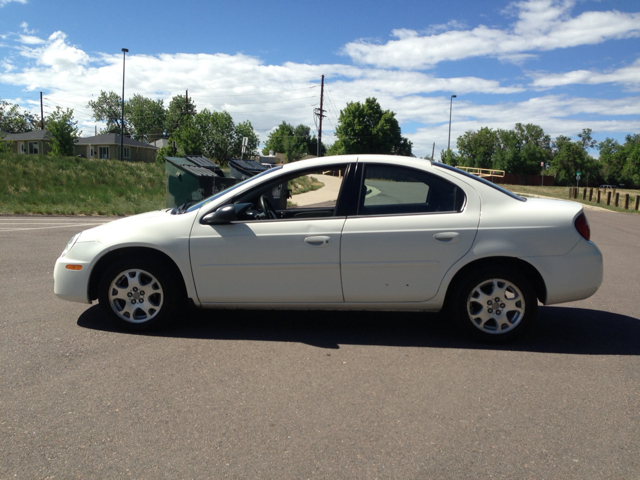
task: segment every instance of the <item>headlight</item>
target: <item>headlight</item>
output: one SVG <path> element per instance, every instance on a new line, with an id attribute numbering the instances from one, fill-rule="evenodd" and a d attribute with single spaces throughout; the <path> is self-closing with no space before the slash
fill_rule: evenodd
<path id="1" fill-rule="evenodd" d="M 80 236 L 82 232 L 80 232 L 73 236 L 69 241 L 66 246 L 61 255 L 61 257 L 64 257 L 73 246 L 76 242 Z"/>

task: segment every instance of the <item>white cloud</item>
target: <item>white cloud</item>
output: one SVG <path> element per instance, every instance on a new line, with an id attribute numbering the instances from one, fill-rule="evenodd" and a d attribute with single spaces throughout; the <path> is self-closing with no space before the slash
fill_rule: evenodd
<path id="1" fill-rule="evenodd" d="M 166 100 L 187 90 L 200 109 L 228 110 L 238 122 L 249 118 L 265 140 L 267 131 L 285 120 L 294 124 L 302 123 L 313 126 L 313 109 L 319 105 L 319 78 L 324 73 L 330 88 L 332 105 L 328 97 L 324 109 L 332 109 L 324 129 L 333 129 L 340 111 L 348 101 L 362 101 L 371 96 L 377 96 L 384 108 L 393 108 L 403 96 L 408 98 L 403 104 L 410 105 L 413 98 L 425 100 L 421 95 L 432 95 L 443 91 L 472 92 L 494 94 L 509 94 L 523 91 L 522 86 L 503 86 L 497 81 L 474 77 L 440 78 L 418 72 L 399 72 L 337 64 L 321 65 L 298 64 L 289 62 L 279 65 L 265 65 L 260 59 L 240 54 L 179 54 L 126 55 L 126 98 L 133 93 Z M 102 90 L 120 92 L 122 85 L 122 54 L 90 56 L 80 49 L 69 44 L 64 32 L 56 32 L 46 39 L 34 37 L 20 47 L 19 54 L 28 61 L 26 67 L 16 68 L 16 62 L 5 59 L 0 72 L 0 82 L 23 87 L 28 91 L 50 91 L 46 96 L 53 102 L 74 109 L 77 118 L 84 122 L 84 132 L 92 132 L 94 123 L 90 119 L 91 113 L 86 107 L 88 101 Z M 409 121 L 411 117 L 403 115 L 400 119 Z"/>
<path id="2" fill-rule="evenodd" d="M 16 3 L 26 4 L 27 2 L 27 0 L 0 0 L 0 8 L 12 2 L 18 2 Z"/>
<path id="3" fill-rule="evenodd" d="M 38 64 L 50 67 L 54 70 L 64 70 L 76 68 L 89 62 L 90 58 L 85 52 L 73 46 L 69 45 L 66 41 L 66 34 L 60 31 L 56 31 L 46 40 L 33 36 L 19 35 L 20 41 L 26 45 L 43 45 L 39 47 L 31 47 L 25 46 L 21 48 L 21 55 L 25 57 L 35 59 Z"/>
<path id="4" fill-rule="evenodd" d="M 319 106 L 319 81 L 322 74 L 326 76 L 325 107 L 328 115 L 323 125 L 323 138 L 328 144 L 333 142 L 332 131 L 336 125 L 339 112 L 350 101 L 363 101 L 368 97 L 376 97 L 383 108 L 396 112 L 400 124 L 419 128 L 413 133 L 404 133 L 414 142 L 416 155 L 429 155 L 434 141 L 438 152 L 447 146 L 450 92 L 459 94 L 453 105 L 452 143 L 467 130 L 488 126 L 492 128 L 512 128 L 516 122 L 540 124 L 549 134 L 576 134 L 584 128 L 591 128 L 596 132 L 640 132 L 640 96 L 614 100 L 600 100 L 552 95 L 541 96 L 518 102 L 474 103 L 466 95 L 473 93 L 506 95 L 525 92 L 524 86 L 504 86 L 498 81 L 475 77 L 440 78 L 422 72 L 389 70 L 338 64 L 311 65 L 288 62 L 281 65 L 268 65 L 258 58 L 240 54 L 178 54 L 127 55 L 125 95 L 128 99 L 134 93 L 165 100 L 165 106 L 172 96 L 189 92 L 199 109 L 227 110 L 237 122 L 250 120 L 264 142 L 268 132 L 284 120 L 295 125 L 302 123 L 314 129 L 313 109 Z M 95 123 L 86 104 L 103 90 L 120 92 L 122 88 L 122 54 L 98 54 L 91 56 L 78 47 L 70 45 L 64 32 L 56 32 L 37 45 L 22 44 L 14 58 L 6 58 L 0 62 L 0 84 L 16 86 L 24 89 L 24 99 L 17 103 L 34 111 L 39 116 L 38 91 L 45 91 L 45 115 L 57 105 L 74 109 L 74 114 L 86 136 L 93 133 Z"/>
<path id="5" fill-rule="evenodd" d="M 23 30 L 23 32 L 27 34 L 31 34 L 35 33 L 35 30 L 29 30 L 28 27 L 28 23 L 23 21 L 20 26 Z"/>
<path id="6" fill-rule="evenodd" d="M 633 38 L 640 36 L 640 13 L 624 13 L 616 11 L 586 12 L 576 17 L 569 17 L 574 1 L 546 0 L 527 0 L 511 4 L 509 11 L 514 11 L 518 20 L 508 29 L 503 30 L 480 25 L 473 29 L 463 30 L 456 29 L 422 36 L 413 30 L 403 29 L 391 31 L 394 39 L 382 45 L 363 40 L 352 42 L 344 46 L 341 53 L 349 56 L 357 63 L 371 65 L 382 68 L 419 69 L 430 68 L 442 61 L 453 61 L 473 57 L 484 56 L 523 61 L 522 53 L 596 44 L 612 39 Z"/>
<path id="7" fill-rule="evenodd" d="M 31 35 L 19 35 L 19 42 L 26 45 L 37 45 L 47 43 L 42 39 L 38 37 Z"/>
<path id="8" fill-rule="evenodd" d="M 531 84 L 532 87 L 542 89 L 573 84 L 581 84 L 594 85 L 610 83 L 623 85 L 633 90 L 640 89 L 640 59 L 638 59 L 632 65 L 615 70 L 609 73 L 603 73 L 598 71 L 580 70 L 556 74 L 531 74 L 534 80 Z"/>

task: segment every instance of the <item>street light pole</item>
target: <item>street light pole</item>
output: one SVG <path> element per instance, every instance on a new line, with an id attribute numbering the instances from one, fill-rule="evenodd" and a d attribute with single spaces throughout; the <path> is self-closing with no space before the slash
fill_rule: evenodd
<path id="1" fill-rule="evenodd" d="M 448 145 L 448 152 L 450 149 L 450 143 L 451 129 L 452 109 L 452 102 L 453 98 L 457 98 L 457 96 L 455 95 L 451 95 L 450 102 L 450 117 L 449 126 Z"/>
<path id="2" fill-rule="evenodd" d="M 121 142 L 120 157 L 120 161 L 124 161 L 123 151 L 124 153 L 124 145 L 123 147 L 124 141 L 124 99 L 125 77 L 125 58 L 126 54 L 129 50 L 125 48 L 122 48 L 123 56 L 123 72 L 122 95 L 122 107 L 121 130 Z"/>

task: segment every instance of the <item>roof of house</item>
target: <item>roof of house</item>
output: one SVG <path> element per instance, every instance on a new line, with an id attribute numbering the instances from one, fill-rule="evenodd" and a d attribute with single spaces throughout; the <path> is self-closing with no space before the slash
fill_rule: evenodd
<path id="1" fill-rule="evenodd" d="M 26 141 L 30 140 L 32 141 L 39 140 L 51 140 L 49 132 L 45 130 L 35 130 L 28 132 L 15 134 L 2 132 L 4 136 L 3 141 Z"/>
<path id="2" fill-rule="evenodd" d="M 120 145 L 121 141 L 120 134 L 112 133 L 108 133 L 95 136 L 79 138 L 75 145 L 112 145 L 110 144 Z M 131 146 L 158 149 L 155 146 L 138 141 L 125 136 L 123 141 L 124 145 Z"/>

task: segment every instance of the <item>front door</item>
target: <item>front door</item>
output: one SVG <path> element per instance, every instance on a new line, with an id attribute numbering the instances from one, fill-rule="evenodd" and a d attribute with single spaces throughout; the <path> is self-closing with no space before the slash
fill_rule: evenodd
<path id="1" fill-rule="evenodd" d="M 281 219 L 219 225 L 203 225 L 196 223 L 193 228 L 190 244 L 192 269 L 199 299 L 203 303 L 330 303 L 343 302 L 340 274 L 340 234 L 346 218 L 334 218 L 316 219 Z"/>
<path id="2" fill-rule="evenodd" d="M 345 164 L 331 165 L 327 165 L 285 174 L 234 198 L 230 203 L 252 206 L 235 222 L 222 225 L 204 225 L 196 222 L 192 230 L 190 245 L 192 269 L 199 299 L 203 303 L 343 303 L 343 298 L 340 271 L 340 239 L 346 216 L 336 209 L 344 177 Z M 283 202 L 275 202 L 272 192 L 277 185 Z"/>

